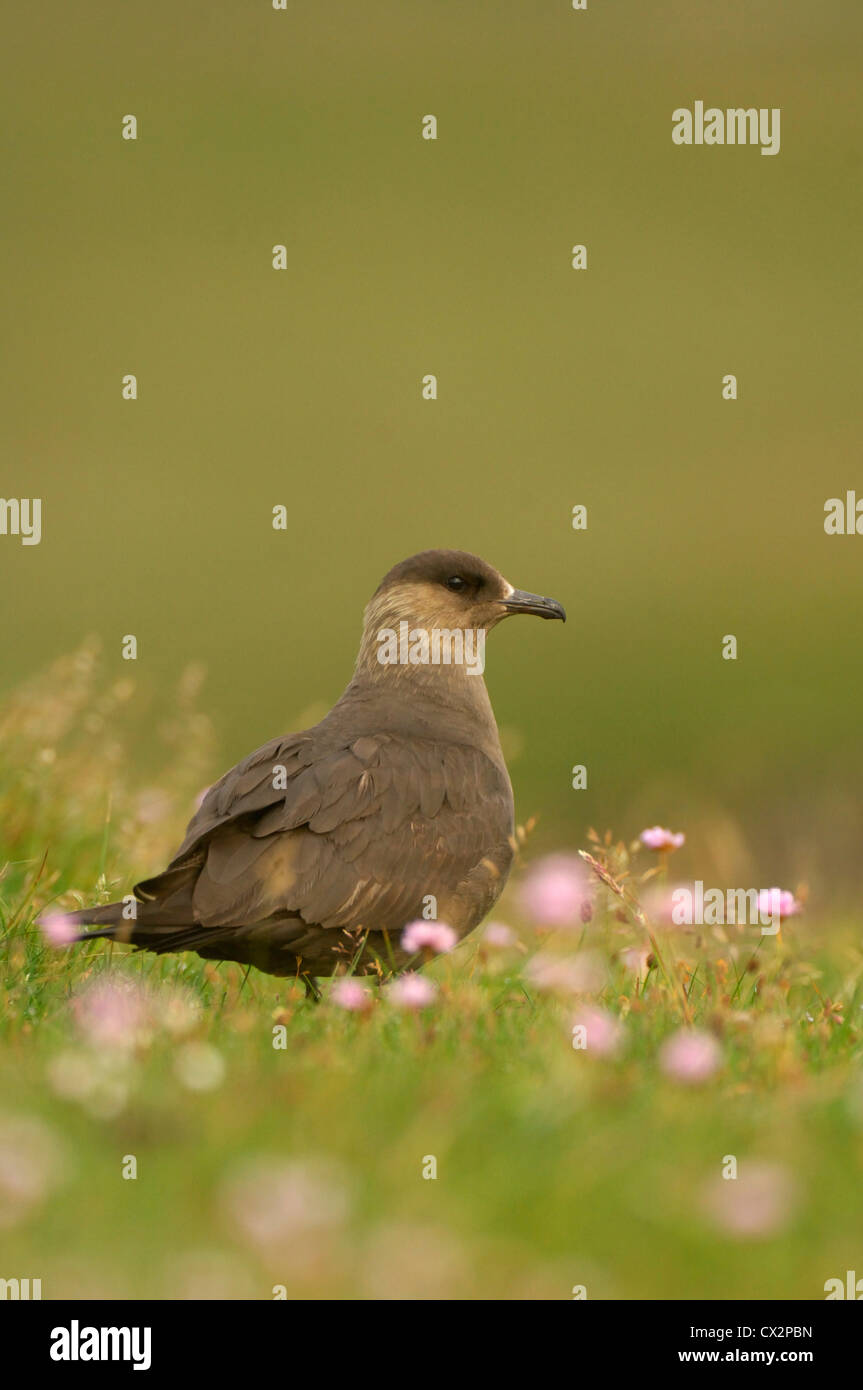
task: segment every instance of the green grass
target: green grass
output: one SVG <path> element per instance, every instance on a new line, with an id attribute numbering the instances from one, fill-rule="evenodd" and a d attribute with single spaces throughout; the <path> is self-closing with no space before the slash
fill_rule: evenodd
<path id="1" fill-rule="evenodd" d="M 0 779 L 2 959 L 0 963 L 0 1276 L 42 1278 L 44 1297 L 270 1297 L 280 1284 L 290 1297 L 571 1298 L 573 1285 L 586 1285 L 588 1298 L 824 1298 L 824 1281 L 863 1268 L 860 1186 L 863 1173 L 863 956 L 859 921 L 835 921 L 812 905 L 771 939 L 738 929 L 656 932 L 661 959 L 643 977 L 626 968 L 621 952 L 652 947 L 641 925 L 601 888 L 592 922 L 572 932 L 544 933 L 522 919 L 511 888 L 494 915 L 518 929 L 517 947 L 485 952 L 473 938 L 428 969 L 440 986 L 436 1003 L 418 1015 L 399 1012 L 383 993 L 367 1016 L 308 1001 L 292 983 L 187 956 L 156 958 L 101 944 L 59 950 L 47 945 L 32 918 L 53 898 L 65 905 L 123 892 L 172 849 L 199 787 L 219 771 L 188 684 L 166 729 L 166 764 L 152 770 L 163 804 L 122 783 L 125 752 L 141 712 L 137 691 L 101 694 L 96 655 L 62 664 L 10 703 L 0 721 Z M 595 1002 L 622 1022 L 623 1047 L 611 1058 L 572 1048 L 570 1026 L 580 1001 L 537 992 L 523 969 L 535 950 L 572 956 L 589 950 L 602 969 Z M 74 1000 L 108 973 L 141 988 L 152 1016 L 130 1049 L 92 1042 L 80 1030 Z M 688 1023 L 719 1041 L 721 1065 L 703 1085 L 687 1086 L 665 1074 L 658 1061 L 662 1042 Z M 631 859 L 624 845 L 593 845 L 592 852 L 635 889 L 652 856 Z M 733 1214 L 755 1202 L 757 1235 L 735 1235 Z M 158 1005 L 179 991 L 189 1007 L 166 1021 Z M 738 1159 L 737 1184 L 720 1178 L 726 1155 Z M 766 1173 L 767 1193 L 751 1194 L 755 1173 Z M 121 1177 L 129 1155 L 138 1160 L 136 1180 Z M 437 1159 L 437 1178 L 422 1177 L 428 1155 Z M 211 1087 L 190 1090 L 190 1071 Z M 183 729 L 184 762 L 174 755 Z M 287 1046 L 272 1046 L 281 1025 Z"/>

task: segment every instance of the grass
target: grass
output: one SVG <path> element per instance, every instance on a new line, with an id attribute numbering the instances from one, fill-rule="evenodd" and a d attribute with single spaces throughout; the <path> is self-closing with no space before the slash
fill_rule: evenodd
<path id="1" fill-rule="evenodd" d="M 310 1002 L 295 984 L 188 956 L 155 958 L 102 944 L 57 950 L 32 921 L 49 901 L 66 906 L 113 897 L 156 868 L 177 844 L 197 791 L 218 772 L 210 727 L 197 708 L 198 673 L 186 673 L 169 716 L 159 720 L 130 680 L 105 688 L 97 651 L 89 645 L 12 698 L 0 716 L 0 925 L 0 1220 L 3 1277 L 42 1278 L 44 1297 L 192 1298 L 367 1297 L 569 1299 L 578 1285 L 594 1298 L 823 1298 L 825 1281 L 863 1268 L 860 1186 L 863 1175 L 863 958 L 859 920 L 837 920 L 813 905 L 770 938 L 750 928 L 666 929 L 644 914 L 657 857 L 603 836 L 588 842 L 596 873 L 593 917 L 553 933 L 525 919 L 517 889 L 531 863 L 529 846 L 495 915 L 517 932 L 509 949 L 484 947 L 479 934 L 427 968 L 440 988 L 433 1005 L 417 1013 L 398 1009 L 383 990 L 365 1014 Z M 715 1040 L 717 1065 L 700 1084 L 687 1084 L 663 1064 L 663 1044 L 682 1032 Z M 621 1032 L 618 1051 L 573 1047 L 572 1020 L 588 1007 Z M 588 969 L 589 994 L 540 987 L 536 958 Z M 134 750 L 148 724 L 157 726 L 164 757 L 133 776 Z M 134 1007 L 121 1020 L 95 1003 L 105 982 Z M 737 1160 L 737 1179 L 722 1179 L 730 1156 Z"/>

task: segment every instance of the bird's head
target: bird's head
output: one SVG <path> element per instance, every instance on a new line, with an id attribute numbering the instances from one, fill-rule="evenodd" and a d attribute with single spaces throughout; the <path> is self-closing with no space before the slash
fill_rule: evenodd
<path id="1" fill-rule="evenodd" d="M 490 629 L 507 616 L 519 613 L 565 621 L 565 610 L 556 600 L 515 588 L 492 566 L 475 555 L 458 550 L 427 550 L 400 562 L 382 580 L 369 605 L 369 613 L 376 618 L 386 616 L 419 627 Z"/>
<path id="2" fill-rule="evenodd" d="M 470 675 L 482 671 L 481 651 L 488 631 L 509 615 L 524 614 L 565 621 L 565 611 L 557 600 L 515 588 L 491 565 L 471 553 L 453 550 L 428 550 L 406 559 L 391 569 L 378 586 L 366 610 L 361 664 L 408 666 L 435 665 L 464 666 Z"/>

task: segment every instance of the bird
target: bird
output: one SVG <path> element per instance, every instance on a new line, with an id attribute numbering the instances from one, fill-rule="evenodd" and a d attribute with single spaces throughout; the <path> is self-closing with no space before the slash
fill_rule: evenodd
<path id="1" fill-rule="evenodd" d="M 434 548 L 397 563 L 383 578 L 365 609 L 361 642 L 352 678 L 332 710 L 315 727 L 269 740 L 207 789 L 177 852 L 164 871 L 139 883 L 125 900 L 75 911 L 58 918 L 65 930 L 89 926 L 74 941 L 104 937 L 158 954 L 193 951 L 206 960 L 235 961 L 276 977 L 296 977 L 314 999 L 321 996 L 316 980 L 348 971 L 388 978 L 415 960 L 401 944 L 402 931 L 413 921 L 431 918 L 449 925 L 459 941 L 481 923 L 503 891 L 516 849 L 513 792 L 483 674 L 485 635 L 505 618 L 518 614 L 565 621 L 565 610 L 556 600 L 513 587 L 493 566 L 467 551 Z"/>

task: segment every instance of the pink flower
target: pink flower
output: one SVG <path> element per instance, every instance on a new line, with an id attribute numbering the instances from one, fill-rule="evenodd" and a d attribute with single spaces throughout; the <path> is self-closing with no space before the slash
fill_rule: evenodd
<path id="1" fill-rule="evenodd" d="M 0 1115 L 0 1230 L 18 1224 L 43 1202 L 55 1186 L 62 1181 L 64 1156 L 53 1132 L 40 1120 L 34 1117 Z"/>
<path id="2" fill-rule="evenodd" d="M 148 1002 L 144 991 L 132 981 L 121 977 L 103 976 L 86 985 L 71 1001 L 76 1022 L 90 1044 L 96 1046 L 132 1048 L 146 1033 L 149 1020 Z"/>
<path id="3" fill-rule="evenodd" d="M 74 941 L 79 933 L 80 929 L 68 923 L 61 914 L 54 913 L 40 919 L 39 924 L 45 938 L 52 946 L 60 948 L 67 945 Z"/>
<path id="4" fill-rule="evenodd" d="M 520 901 L 525 912 L 533 921 L 542 926 L 558 927 L 571 925 L 582 920 L 582 908 L 591 900 L 582 861 L 577 856 L 565 854 L 545 856 L 528 871 L 520 887 Z"/>
<path id="5" fill-rule="evenodd" d="M 396 1219 L 384 1221 L 372 1230 L 363 1249 L 359 1265 L 364 1288 L 361 1296 L 377 1301 L 425 1301 L 450 1300 L 465 1296 L 469 1283 L 470 1261 L 458 1235 L 441 1223 L 431 1224 Z"/>
<path id="6" fill-rule="evenodd" d="M 432 1004 L 437 996 L 437 988 L 432 981 L 412 972 L 408 972 L 397 979 L 388 988 L 388 998 L 398 1007 L 413 1010 L 420 1010 Z"/>
<path id="7" fill-rule="evenodd" d="M 621 953 L 621 961 L 625 968 L 640 978 L 646 976 L 648 969 L 648 959 L 651 951 L 646 947 L 640 947 L 632 946 L 624 949 Z"/>
<path id="8" fill-rule="evenodd" d="M 497 950 L 504 950 L 513 947 L 517 941 L 516 935 L 511 928 L 503 923 L 492 921 L 487 924 L 483 932 L 481 940 L 483 944 Z"/>
<path id="9" fill-rule="evenodd" d="M 525 968 L 525 975 L 532 985 L 540 991 L 563 995 L 592 994 L 600 990 L 605 982 L 605 971 L 602 961 L 595 953 L 583 952 L 576 956 L 557 956 L 539 951 L 528 962 Z"/>
<path id="10" fill-rule="evenodd" d="M 342 978 L 333 985 L 329 997 L 334 1004 L 348 1012 L 362 1013 L 370 1010 L 374 1004 L 374 1000 L 371 990 L 353 978 Z"/>
<path id="11" fill-rule="evenodd" d="M 787 1223 L 795 1203 L 795 1187 L 790 1174 L 785 1168 L 773 1163 L 741 1160 L 739 1175 L 735 1178 L 716 1177 L 703 1191 L 703 1204 L 712 1222 L 730 1236 L 739 1239 L 765 1238 L 774 1235 Z"/>
<path id="12" fill-rule="evenodd" d="M 759 915 L 763 918 L 771 917 L 775 920 L 778 916 L 780 921 L 802 912 L 802 906 L 795 898 L 792 892 L 775 888 L 759 891 L 757 902 Z"/>
<path id="13" fill-rule="evenodd" d="M 350 1196 L 344 1175 L 338 1166 L 326 1158 L 284 1160 L 262 1156 L 242 1163 L 224 1182 L 221 1197 L 228 1214 L 241 1235 L 253 1246 L 264 1252 L 313 1242 L 344 1222 L 349 1212 Z"/>
<path id="14" fill-rule="evenodd" d="M 224 1060 L 220 1052 L 209 1044 L 198 1042 L 184 1043 L 175 1054 L 174 1071 L 180 1082 L 186 1089 L 197 1092 L 205 1092 L 214 1090 L 223 1082 L 226 1069 Z"/>
<path id="15" fill-rule="evenodd" d="M 577 1050 L 583 1048 L 587 1053 L 603 1057 L 612 1056 L 619 1050 L 623 1040 L 623 1030 L 618 1020 L 606 1010 L 589 1006 L 579 1010 L 572 1022 L 573 1047 Z M 576 1034 L 576 1029 L 585 1031 Z"/>
<path id="16" fill-rule="evenodd" d="M 675 925 L 673 913 L 676 901 L 675 894 L 679 885 L 665 887 L 652 882 L 641 895 L 641 904 L 646 914 L 652 921 L 668 927 Z"/>
<path id="17" fill-rule="evenodd" d="M 457 943 L 458 938 L 452 928 L 443 923 L 423 920 L 416 920 L 405 927 L 401 939 L 402 949 L 412 955 L 421 951 L 433 954 L 439 954 L 451 951 Z"/>
<path id="18" fill-rule="evenodd" d="M 646 847 L 659 852 L 670 852 L 681 847 L 685 841 L 685 834 L 681 832 L 674 832 L 657 825 L 643 830 L 639 838 Z"/>
<path id="19" fill-rule="evenodd" d="M 696 1085 L 708 1080 L 718 1068 L 721 1062 L 721 1049 L 715 1038 L 704 1031 L 681 1029 L 666 1040 L 660 1050 L 659 1059 L 661 1068 L 669 1077 L 683 1084 Z"/>
<path id="20" fill-rule="evenodd" d="M 199 1022 L 202 1014 L 202 1006 L 197 996 L 189 988 L 171 985 L 163 985 L 152 1000 L 154 1020 L 173 1037 L 180 1038 L 192 1032 Z"/>

